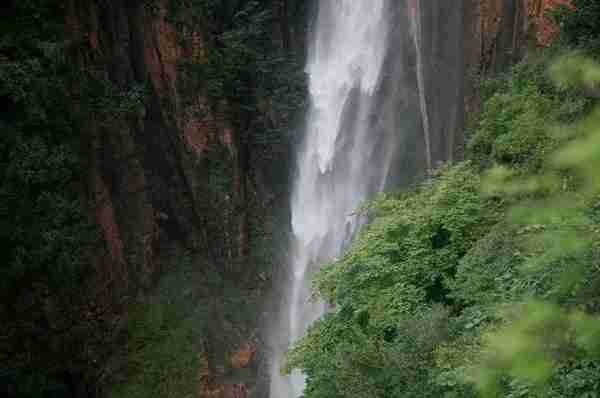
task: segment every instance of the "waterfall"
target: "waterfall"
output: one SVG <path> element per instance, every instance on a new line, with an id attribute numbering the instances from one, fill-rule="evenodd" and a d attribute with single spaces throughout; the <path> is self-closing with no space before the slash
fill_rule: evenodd
<path id="1" fill-rule="evenodd" d="M 419 105 L 422 119 L 425 148 L 425 153 L 427 168 L 431 169 L 432 165 L 431 139 L 429 117 L 427 102 L 424 73 L 422 43 L 423 34 L 422 29 L 422 24 L 420 19 L 421 11 L 421 0 L 411 0 L 410 5 L 411 19 L 410 17 L 411 33 L 414 41 L 416 52 L 416 70 L 419 98 Z"/>
<path id="2" fill-rule="evenodd" d="M 291 200 L 292 225 L 293 239 L 290 258 L 291 271 L 285 313 L 287 313 L 287 339 L 283 345 L 283 350 L 301 337 L 311 323 L 324 313 L 324 303 L 311 303 L 308 274 L 319 262 L 337 256 L 360 222 L 352 213 L 371 191 L 380 189 L 385 183 L 385 170 L 391 160 L 391 156 L 375 157 L 377 139 L 372 139 L 372 125 L 373 99 L 378 86 L 386 52 L 388 25 L 386 17 L 386 0 L 357 1 L 353 0 L 321 0 L 319 8 L 315 33 L 310 47 L 306 70 L 309 76 L 310 108 L 307 117 L 304 141 L 297 158 L 296 172 Z M 270 397 L 277 398 L 301 396 L 304 384 L 303 375 L 297 374 L 287 377 L 279 375 L 280 358 L 276 358 L 272 363 Z"/>
<path id="3" fill-rule="evenodd" d="M 338 257 L 365 220 L 353 213 L 361 202 L 388 187 L 409 184 L 415 175 L 423 172 L 453 149 L 444 148 L 455 128 L 436 121 L 448 119 L 446 115 L 458 114 L 462 105 L 457 76 L 461 76 L 461 58 L 452 46 L 462 39 L 461 17 L 462 2 L 423 2 L 416 0 L 318 0 L 319 7 L 309 45 L 306 69 L 309 77 L 310 104 L 302 143 L 298 150 L 290 204 L 292 233 L 285 278 L 279 301 L 279 316 L 268 325 L 270 398 L 292 398 L 301 396 L 305 383 L 304 375 L 297 373 L 284 377 L 280 372 L 285 351 L 306 332 L 307 328 L 325 312 L 326 304 L 310 300 L 310 276 L 320 264 Z M 432 73 L 435 66 L 444 64 L 446 74 Z M 447 51 L 438 51 L 437 42 Z"/>

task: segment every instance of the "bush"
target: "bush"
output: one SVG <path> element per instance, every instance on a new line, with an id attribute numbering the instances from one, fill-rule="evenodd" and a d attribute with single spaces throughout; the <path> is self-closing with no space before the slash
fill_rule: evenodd
<path id="1" fill-rule="evenodd" d="M 561 35 L 564 42 L 570 47 L 582 50 L 595 57 L 600 57 L 600 27 L 597 21 L 600 19 L 600 3 L 594 0 L 571 0 L 572 8 L 565 7 L 561 9 L 556 17 L 561 27 Z"/>
<path id="2" fill-rule="evenodd" d="M 141 297 L 132 304 L 119 341 L 122 347 L 103 369 L 105 376 L 103 383 L 106 395 L 115 398 L 123 397 L 132 398 L 173 397 L 180 398 L 197 396 L 200 384 L 199 371 L 204 364 L 206 329 L 211 320 L 208 313 L 210 306 L 206 293 L 202 288 L 206 282 L 206 278 L 201 261 L 187 253 L 177 252 L 175 263 L 165 270 L 166 274 L 155 289 L 148 295 Z"/>

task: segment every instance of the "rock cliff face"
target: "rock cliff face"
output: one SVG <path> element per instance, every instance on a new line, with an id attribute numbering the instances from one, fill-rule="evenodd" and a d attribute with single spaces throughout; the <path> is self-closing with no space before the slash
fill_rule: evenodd
<path id="1" fill-rule="evenodd" d="M 95 3 L 77 2 L 71 3 L 71 29 L 76 39 L 85 41 L 87 46 L 81 62 L 97 76 L 110 84 L 117 96 L 132 95 L 137 88 L 144 86 L 144 96 L 138 110 L 101 124 L 90 120 L 90 186 L 97 208 L 97 219 L 103 230 L 109 249 L 109 260 L 117 269 L 123 262 L 140 268 L 133 272 L 143 279 L 150 279 L 158 269 L 157 258 L 160 248 L 168 247 L 170 243 L 195 239 L 197 244 L 211 250 L 212 260 L 233 263 L 245 255 L 248 243 L 248 195 L 257 194 L 261 207 L 270 196 L 282 193 L 280 188 L 267 192 L 273 181 L 265 181 L 262 186 L 252 179 L 265 180 L 265 164 L 248 163 L 248 158 L 256 155 L 241 141 L 240 122 L 235 115 L 236 109 L 223 99 L 212 105 L 205 93 L 184 93 L 187 80 L 181 66 L 185 62 L 203 64 L 211 54 L 207 44 L 211 39 L 208 27 L 197 26 L 197 30 L 181 33 L 168 19 L 168 1 L 162 0 L 150 7 L 147 2 L 114 0 Z M 218 151 L 231 179 L 231 188 L 217 210 L 225 213 L 218 217 L 225 231 L 212 231 L 207 206 L 216 205 L 208 200 L 202 180 L 211 177 L 199 165 Z M 274 161 L 286 162 L 288 149 L 283 147 L 274 152 Z M 265 115 L 257 115 L 258 122 L 265 122 Z"/>
<path id="2" fill-rule="evenodd" d="M 389 37 L 389 48 L 383 69 L 377 116 L 373 115 L 373 129 L 383 128 L 388 135 L 403 132 L 402 144 L 396 150 L 393 171 L 390 176 L 391 185 L 405 185 L 418 175 L 442 162 L 462 157 L 464 121 L 478 112 L 479 104 L 475 84 L 479 78 L 502 72 L 525 55 L 528 50 L 549 45 L 558 30 L 548 14 L 555 7 L 568 4 L 567 0 L 464 0 L 453 2 L 430 2 L 415 0 L 407 0 L 402 2 L 389 2 L 389 14 L 394 22 Z"/>
<path id="3" fill-rule="evenodd" d="M 215 58 L 222 55 L 223 37 L 230 20 L 218 13 L 230 8 L 239 11 L 247 2 L 224 2 L 214 15 L 193 16 L 206 2 L 122 0 L 74 1 L 67 4 L 67 25 L 73 41 L 78 43 L 77 61 L 86 72 L 106 85 L 114 97 L 133 101 L 133 105 L 107 118 L 90 115 L 83 146 L 88 155 L 87 180 L 90 200 L 94 203 L 96 220 L 102 230 L 106 250 L 96 263 L 99 290 L 113 296 L 150 287 L 161 274 L 161 265 L 176 246 L 185 246 L 202 253 L 211 272 L 218 275 L 225 285 L 212 292 L 216 296 L 238 293 L 242 296 L 258 296 L 268 281 L 269 271 L 277 259 L 269 256 L 276 234 L 287 229 L 287 199 L 290 152 L 288 137 L 265 140 L 265 134 L 279 129 L 291 129 L 292 111 L 279 110 L 273 93 L 258 92 L 251 78 L 236 82 L 242 100 L 236 101 L 210 92 L 211 77 L 206 72 Z M 237 382 L 229 386 L 215 380 L 231 372 L 252 366 L 255 350 L 248 325 L 232 325 L 217 313 L 210 329 L 215 341 L 202 355 L 206 358 L 206 368 L 201 371 L 202 390 L 210 396 L 245 396 L 246 387 Z M 272 57 L 292 57 L 303 52 L 304 19 L 298 16 L 306 9 L 305 1 L 273 0 L 264 6 L 270 13 L 270 43 L 264 45 Z M 224 297 L 214 297 L 216 309 Z M 248 102 L 255 107 L 247 111 Z M 265 81 L 272 76 L 259 76 Z"/>
<path id="4" fill-rule="evenodd" d="M 81 40 L 87 46 L 81 55 L 81 63 L 99 79 L 110 85 L 116 96 L 132 94 L 134 89 L 150 81 L 150 93 L 135 111 L 123 116 L 114 115 L 112 120 L 100 122 L 91 118 L 89 125 L 89 185 L 96 208 L 97 221 L 101 225 L 109 250 L 102 267 L 109 267 L 115 270 L 106 284 L 148 283 L 158 269 L 157 258 L 159 246 L 172 240 L 183 239 L 192 233 L 197 216 L 190 202 L 191 186 L 183 171 L 184 149 L 178 138 L 177 127 L 167 120 L 163 98 L 176 99 L 176 62 L 180 50 L 176 44 L 174 29 L 168 26 L 160 15 L 154 15 L 140 2 L 111 1 L 98 3 L 72 2 L 70 6 L 70 27 L 75 40 Z"/>
<path id="5" fill-rule="evenodd" d="M 550 19 L 548 12 L 560 5 L 569 5 L 568 0 L 465 0 L 465 44 L 467 69 L 474 69 L 479 72 L 491 73 L 500 71 L 520 58 L 528 48 L 549 45 L 559 28 Z"/>
<path id="6" fill-rule="evenodd" d="M 389 14 L 394 22 L 389 41 L 389 48 L 383 69 L 377 116 L 373 115 L 374 129 L 382 128 L 392 135 L 402 130 L 402 143 L 396 151 L 393 171 L 390 177 L 391 185 L 405 185 L 418 175 L 442 162 L 462 157 L 464 121 L 478 112 L 479 104 L 475 84 L 479 78 L 504 71 L 522 57 L 530 49 L 548 46 L 559 29 L 547 14 L 555 7 L 568 4 L 567 0 L 464 0 L 453 2 L 430 2 L 415 0 L 407 0 L 402 2 L 389 2 Z"/>
<path id="7" fill-rule="evenodd" d="M 548 46 L 558 32 L 558 27 L 551 19 L 547 13 L 559 6 L 569 6 L 569 0 L 464 0 L 464 44 L 466 91 L 466 114 L 471 114 L 479 109 L 477 94 L 473 88 L 473 78 L 477 76 L 494 74 L 504 70 L 523 56 L 528 49 Z"/>

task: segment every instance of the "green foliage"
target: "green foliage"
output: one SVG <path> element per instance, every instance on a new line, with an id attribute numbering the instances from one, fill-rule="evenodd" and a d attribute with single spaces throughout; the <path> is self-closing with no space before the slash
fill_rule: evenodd
<path id="1" fill-rule="evenodd" d="M 166 397 L 180 398 L 197 396 L 199 385 L 199 371 L 204 351 L 204 340 L 207 326 L 210 321 L 208 314 L 209 305 L 206 293 L 202 288 L 206 281 L 202 265 L 198 264 L 199 260 L 188 254 L 179 253 L 176 262 L 166 270 L 166 274 L 152 293 L 140 298 L 131 307 L 130 313 L 124 324 L 121 338 L 122 348 L 103 370 L 103 384 L 110 386 L 105 395 L 116 398 L 123 397 L 137 398 Z"/>
<path id="2" fill-rule="evenodd" d="M 265 279 L 276 263 L 277 250 L 284 240 L 286 217 L 285 206 L 277 204 L 267 210 L 258 190 L 247 189 L 243 201 L 232 200 L 234 170 L 230 166 L 242 167 L 248 179 L 237 182 L 249 188 L 259 181 L 266 181 L 275 197 L 284 197 L 288 188 L 288 152 L 295 125 L 304 111 L 306 103 L 306 80 L 302 50 L 278 41 L 275 27 L 283 23 L 277 11 L 278 2 L 241 0 L 235 1 L 184 1 L 170 0 L 168 17 L 175 24 L 183 46 L 189 45 L 193 32 L 202 32 L 205 58 L 181 60 L 178 87 L 182 90 L 184 106 L 196 104 L 199 95 L 207 97 L 212 115 L 221 118 L 224 113 L 231 124 L 233 145 L 240 150 L 234 154 L 227 148 L 213 150 L 199 162 L 197 169 L 204 178 L 199 183 L 202 197 L 210 196 L 216 200 L 207 201 L 208 224 L 224 238 L 218 240 L 233 242 L 239 235 L 231 232 L 239 227 L 239 216 L 247 217 L 248 231 L 248 261 L 260 269 L 261 278 Z M 304 26 L 303 11 L 307 7 L 305 2 L 290 1 L 286 23 Z M 231 245 L 225 244 L 231 253 Z"/>
<path id="3" fill-rule="evenodd" d="M 483 167 L 496 163 L 527 172 L 534 172 L 542 168 L 548 153 L 560 143 L 560 139 L 551 133 L 550 128 L 559 123 L 570 123 L 589 109 L 590 101 L 580 96 L 574 91 L 563 85 L 558 89 L 552 84 L 548 71 L 549 65 L 548 58 L 554 55 L 555 51 L 550 51 L 545 57 L 537 58 L 517 65 L 504 75 L 486 82 L 482 86 L 482 92 L 486 99 L 484 108 L 468 144 L 468 149 L 471 158 L 478 161 Z M 579 58 L 569 62 L 578 62 Z"/>
<path id="4" fill-rule="evenodd" d="M 92 223 L 85 184 L 86 159 L 83 149 L 91 138 L 89 131 L 82 133 L 89 119 L 104 123 L 126 113 L 139 112 L 144 94 L 144 88 L 136 87 L 118 94 L 108 82 L 91 78 L 72 59 L 76 44 L 66 41 L 65 22 L 66 6 L 43 0 L 11 1 L 4 5 L 7 15 L 0 29 L 0 129 L 0 234 L 2 245 L 2 265 L 0 269 L 0 319 L 3 337 L 0 346 L 0 394 L 10 396 L 29 396 L 68 395 L 75 389 L 82 391 L 92 385 L 97 375 L 97 361 L 104 355 L 107 335 L 103 321 L 89 311 L 95 289 L 89 289 L 89 278 L 93 263 L 92 254 L 101 252 L 97 227 Z"/>
<path id="5" fill-rule="evenodd" d="M 521 201 L 511 210 L 513 222 L 533 228 L 529 240 L 531 257 L 525 260 L 529 268 L 542 271 L 551 268 L 560 270 L 560 278 L 552 284 L 563 296 L 577 297 L 582 287 L 598 279 L 594 253 L 597 249 L 598 235 L 598 226 L 591 210 L 600 192 L 597 177 L 599 139 L 600 113 L 595 111 L 571 128 L 562 132 L 571 139 L 552 155 L 543 174 L 505 182 L 511 173 L 495 173 L 491 185 L 495 191 L 513 195 L 521 193 L 534 194 L 534 198 L 527 201 Z M 510 322 L 508 326 L 491 335 L 475 380 L 481 391 L 490 396 L 498 395 L 502 390 L 500 382 L 502 374 L 526 381 L 531 385 L 542 384 L 552 377 L 558 364 L 570 360 L 596 360 L 600 353 L 597 346 L 600 320 L 577 310 L 567 310 L 545 303 L 532 303 L 518 311 L 517 319 Z M 572 60 L 560 60 L 553 69 L 554 75 L 559 76 L 561 85 L 596 84 L 600 67 L 584 62 L 574 64 Z M 556 178 L 560 171 L 570 176 L 573 180 Z M 556 267 L 565 260 L 569 260 L 568 266 Z"/>
<path id="6" fill-rule="evenodd" d="M 97 118 L 97 122 L 106 124 L 112 121 L 118 120 L 124 116 L 139 114 L 144 111 L 144 101 L 148 93 L 148 87 L 138 84 L 119 91 L 109 80 L 89 79 L 82 88 L 81 96 L 85 98 L 83 104 L 86 108 L 86 112 L 93 112 Z"/>
<path id="7" fill-rule="evenodd" d="M 455 304 L 445 284 L 453 277 L 462 258 L 497 219 L 502 204 L 484 200 L 479 191 L 480 181 L 476 171 L 468 162 L 439 169 L 432 178 L 411 191 L 396 196 L 385 195 L 366 205 L 362 210 L 375 218 L 358 237 L 348 252 L 340 259 L 322 268 L 315 278 L 316 293 L 335 305 L 336 310 L 317 323 L 290 353 L 288 367 L 302 369 L 308 376 L 307 397 L 344 396 L 395 396 L 418 397 L 438 395 L 445 387 L 429 382 L 437 345 L 449 340 L 455 331 L 449 315 Z"/>
<path id="8" fill-rule="evenodd" d="M 597 22 L 600 17 L 600 4 L 594 0 L 571 0 L 573 8 L 565 7 L 561 8 L 556 16 L 561 27 L 562 33 L 562 38 L 566 44 L 571 47 L 583 50 L 596 57 L 600 56 L 600 28 Z"/>
<path id="9" fill-rule="evenodd" d="M 528 87 L 515 95 L 507 94 L 497 94 L 486 103 L 485 113 L 489 113 L 495 117 L 483 117 L 482 122 L 470 143 L 470 149 L 481 156 L 490 157 L 493 161 L 510 165 L 523 164 L 529 168 L 540 167 L 544 151 L 550 143 L 546 136 L 545 122 L 549 112 L 555 107 L 548 99 L 536 91 L 535 87 Z"/>
<path id="10" fill-rule="evenodd" d="M 434 356 L 433 347 L 447 340 L 451 332 L 448 322 L 448 312 L 441 307 L 435 306 L 431 311 L 412 316 L 406 315 L 397 323 L 398 331 L 389 330 L 385 333 L 380 333 L 354 320 L 342 310 L 327 315 L 312 326 L 304 338 L 289 353 L 286 372 L 293 368 L 303 369 L 307 376 L 307 387 L 304 397 L 384 397 L 395 396 L 414 397 L 433 396 L 442 392 L 443 387 L 426 381 L 431 377 L 430 370 Z"/>
<path id="11" fill-rule="evenodd" d="M 554 305 L 540 302 L 531 302 L 517 309 L 518 318 L 510 322 L 510 326 L 501 329 L 487 336 L 484 354 L 485 361 L 474 370 L 473 380 L 478 388 L 487 395 L 494 396 L 501 392 L 501 375 L 507 375 L 532 385 L 545 383 L 554 374 L 557 363 L 566 358 L 573 360 L 584 360 L 590 357 L 597 358 L 600 353 L 600 319 L 577 312 L 566 313 L 563 309 Z"/>
<path id="12" fill-rule="evenodd" d="M 73 87 L 81 81 L 67 59 L 68 45 L 64 38 L 63 7 L 51 1 L 30 0 L 26 1 L 11 1 L 3 5 L 10 16 L 4 20 L 0 29 L 0 129 L 0 231 L 2 246 L 0 274 L 0 319 L 3 337 L 0 346 L 0 394 L 36 397 L 51 394 L 61 395 L 88 382 L 99 342 L 100 327 L 95 320 L 84 318 L 89 293 L 85 283 L 90 261 L 89 255 L 94 247 L 97 236 L 86 215 L 87 204 L 83 184 L 80 129 L 81 121 L 74 109 Z"/>
<path id="13" fill-rule="evenodd" d="M 240 10 L 227 19 L 227 25 L 222 33 L 217 37 L 218 41 L 212 50 L 205 64 L 198 64 L 194 69 L 194 80 L 203 85 L 208 95 L 216 99 L 229 99 L 244 100 L 246 96 L 251 95 L 251 88 L 249 84 L 255 83 L 249 79 L 257 76 L 257 72 L 263 72 L 267 67 L 268 58 L 265 49 L 269 45 L 270 38 L 267 34 L 268 24 L 271 18 L 269 11 L 259 8 L 258 2 L 247 1 Z"/>
<path id="14" fill-rule="evenodd" d="M 176 21 L 183 40 L 194 30 L 193 24 L 201 23 L 214 29 L 214 42 L 208 43 L 208 57 L 202 61 L 192 60 L 184 61 L 181 65 L 186 77 L 184 97 L 193 100 L 200 91 L 208 96 L 216 108 L 225 100 L 233 109 L 241 129 L 242 140 L 249 145 L 262 146 L 285 143 L 292 125 L 303 112 L 306 99 L 306 78 L 303 68 L 303 56 L 290 49 L 278 48 L 273 38 L 273 27 L 276 23 L 274 12 L 274 3 L 244 0 L 222 2 L 202 0 L 190 3 L 170 1 L 172 18 Z M 255 120 L 258 113 L 266 114 L 262 121 Z M 277 120 L 272 119 L 277 114 Z"/>
<path id="15" fill-rule="evenodd" d="M 371 321 L 380 320 L 394 324 L 399 315 L 414 313 L 422 303 L 450 303 L 442 283 L 455 273 L 458 262 L 494 218 L 495 204 L 484 202 L 479 193 L 479 177 L 468 162 L 457 166 L 442 168 L 437 174 L 411 192 L 403 194 L 399 197 L 383 196 L 368 205 L 364 210 L 376 215 L 376 219 L 362 232 L 346 255 L 334 264 L 324 267 L 316 277 L 316 288 L 331 302 L 359 312 L 366 311 Z M 404 303 L 401 297 L 410 297 Z"/>

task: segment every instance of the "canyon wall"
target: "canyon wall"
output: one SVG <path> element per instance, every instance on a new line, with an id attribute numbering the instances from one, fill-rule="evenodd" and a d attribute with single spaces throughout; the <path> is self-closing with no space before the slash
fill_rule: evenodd
<path id="1" fill-rule="evenodd" d="M 68 29 L 76 49 L 72 59 L 119 103 L 109 115 L 86 115 L 86 130 L 82 132 L 82 149 L 85 153 L 88 196 L 95 209 L 95 219 L 103 234 L 104 248 L 96 257 L 97 312 L 117 317 L 127 313 L 127 303 L 122 298 L 150 289 L 164 274 L 164 265 L 185 248 L 203 259 L 199 264 L 211 278 L 219 281 L 209 288 L 212 304 L 206 310 L 210 322 L 203 358 L 203 368 L 198 373 L 203 396 L 232 396 L 246 390 L 245 384 L 219 381 L 253 366 L 256 347 L 255 321 L 259 316 L 259 298 L 268 287 L 270 276 L 278 261 L 275 247 L 286 238 L 288 219 L 288 176 L 296 110 L 289 106 L 292 99 L 301 107 L 302 98 L 291 98 L 292 90 L 304 92 L 303 65 L 306 1 L 274 0 L 257 6 L 255 2 L 229 1 L 218 4 L 170 0 L 146 1 L 72 1 L 66 7 Z M 233 293 L 249 321 L 239 325 L 223 313 L 224 301 Z M 260 22 L 267 30 L 268 42 L 261 42 L 258 56 L 245 40 L 262 40 L 264 32 L 254 32 Z M 252 62 L 269 69 L 258 74 L 243 62 Z M 239 33 L 241 42 L 229 43 Z M 281 79 L 293 79 L 292 83 L 285 85 Z M 239 49 L 238 60 L 230 54 Z"/>
<path id="2" fill-rule="evenodd" d="M 549 46 L 559 30 L 548 14 L 558 6 L 569 5 L 568 0 L 464 0 L 453 2 L 428 2 L 416 0 L 407 0 L 401 3 L 390 2 L 390 14 L 395 23 L 390 34 L 390 48 L 382 75 L 379 114 L 372 119 L 382 119 L 391 134 L 403 134 L 402 142 L 396 150 L 395 173 L 391 173 L 391 186 L 409 185 L 416 175 L 420 175 L 444 162 L 460 159 L 463 155 L 465 125 L 476 115 L 481 107 L 476 85 L 481 78 L 496 75 L 505 71 L 530 51 Z M 411 21 L 416 21 L 416 26 L 411 27 Z M 415 36 L 419 41 L 416 49 Z"/>
<path id="3" fill-rule="evenodd" d="M 503 71 L 523 57 L 528 50 L 548 46 L 558 32 L 559 28 L 552 20 L 548 13 L 560 6 L 569 6 L 569 0 L 464 0 L 464 48 L 466 89 L 465 96 L 465 114 L 470 115 L 476 114 L 480 106 L 474 83 L 479 76 L 489 76 Z"/>
<path id="4" fill-rule="evenodd" d="M 139 104 L 127 114 L 115 115 L 107 120 L 90 120 L 87 144 L 90 158 L 89 185 L 96 207 L 97 221 L 102 227 L 108 248 L 108 261 L 117 270 L 127 263 L 142 284 L 159 270 L 158 259 L 162 249 L 167 249 L 175 242 L 189 242 L 203 248 L 212 262 L 236 272 L 235 265 L 244 262 L 249 247 L 252 212 L 272 212 L 285 196 L 287 175 L 274 176 L 274 171 L 286 168 L 289 152 L 286 141 L 259 143 L 257 138 L 249 135 L 251 128 L 266 130 L 285 125 L 287 114 L 275 114 L 269 97 L 262 98 L 250 87 L 238 87 L 258 102 L 259 112 L 252 115 L 243 112 L 240 105 L 225 98 L 211 97 L 202 81 L 192 81 L 210 78 L 191 69 L 208 63 L 222 33 L 214 21 L 204 21 L 203 25 L 185 21 L 186 8 L 193 5 L 178 6 L 162 0 L 152 5 L 147 1 L 114 1 L 97 2 L 71 2 L 68 21 L 74 38 L 82 43 L 79 59 L 84 69 L 111 86 L 112 93 L 119 97 L 139 96 Z M 288 50 L 295 32 L 288 15 L 283 10 L 272 27 L 273 44 L 283 52 Z M 276 0 L 276 9 L 285 9 L 287 2 Z"/>

